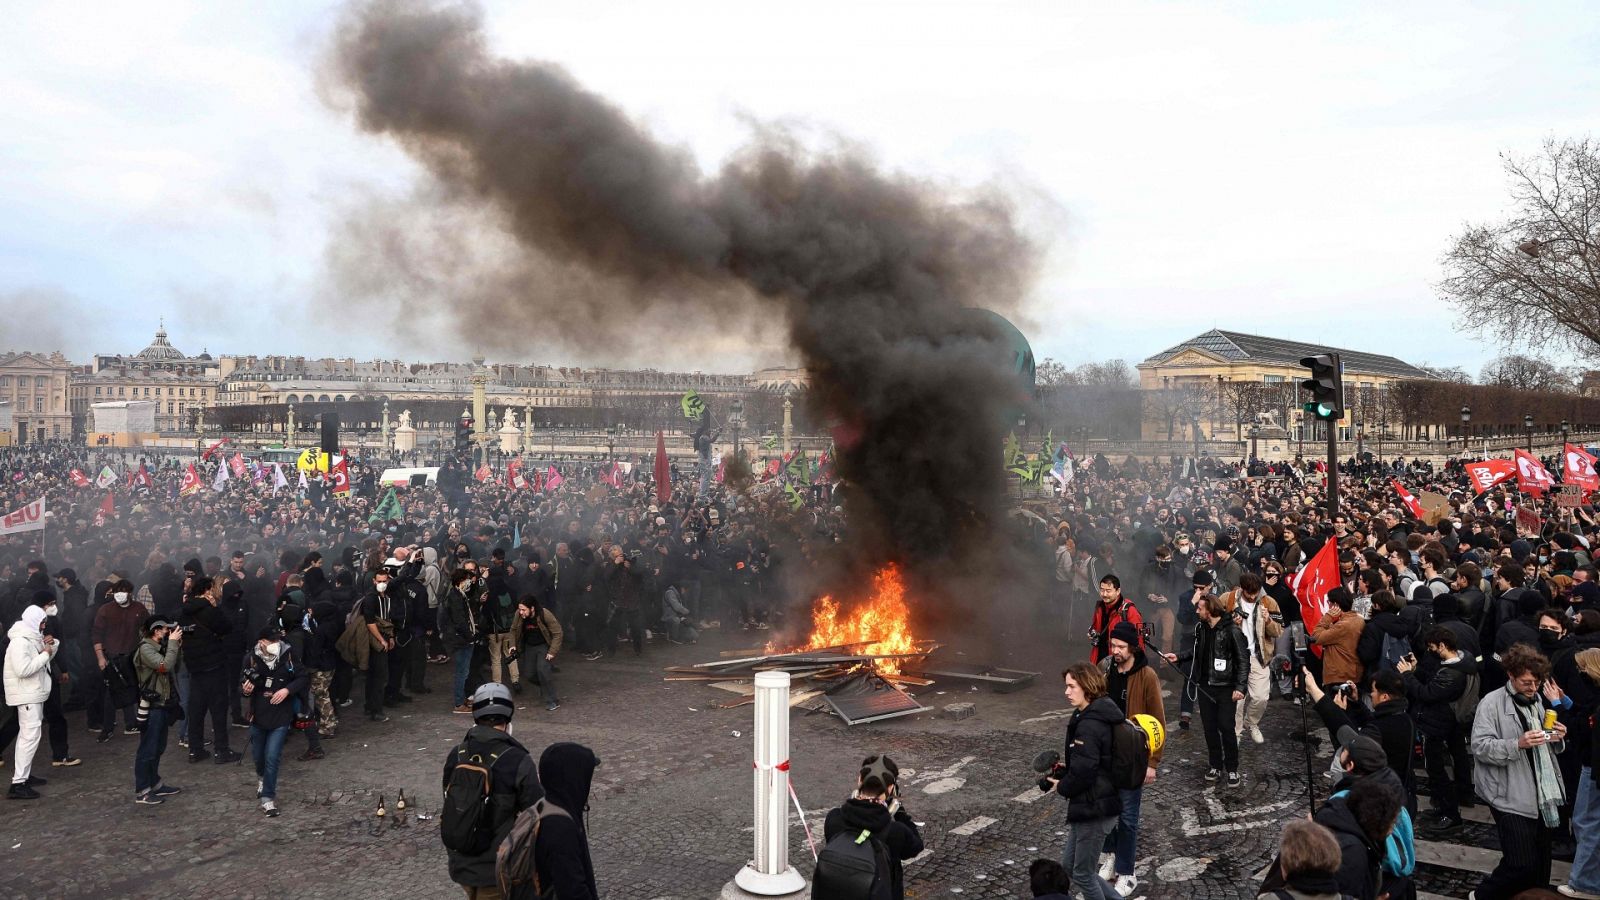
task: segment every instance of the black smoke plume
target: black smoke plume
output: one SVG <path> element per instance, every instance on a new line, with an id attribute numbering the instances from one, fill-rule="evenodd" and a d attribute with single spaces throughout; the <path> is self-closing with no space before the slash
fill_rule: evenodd
<path id="1" fill-rule="evenodd" d="M 863 560 L 901 559 L 922 582 L 941 582 L 949 573 L 993 574 L 1003 502 L 1002 417 L 1017 391 L 1006 348 L 976 327 L 968 306 L 1011 310 L 1032 277 L 1034 254 L 1001 197 L 962 196 L 910 178 L 886 175 L 854 151 L 808 151 L 779 133 L 761 133 L 714 176 L 703 174 L 685 152 L 661 145 L 603 98 L 585 89 L 555 65 L 491 57 L 476 7 L 379 1 L 351 8 L 336 35 L 329 69 L 363 130 L 393 139 L 430 172 L 440 197 L 493 212 L 534 270 L 594 276 L 587 290 L 554 294 L 501 268 L 459 295 L 437 298 L 462 323 L 528 322 L 569 342 L 604 347 L 636 316 L 668 311 L 708 329 L 779 317 L 812 378 L 812 393 L 830 418 L 859 432 L 860 440 L 838 449 L 839 472 L 851 485 L 849 514 Z"/>

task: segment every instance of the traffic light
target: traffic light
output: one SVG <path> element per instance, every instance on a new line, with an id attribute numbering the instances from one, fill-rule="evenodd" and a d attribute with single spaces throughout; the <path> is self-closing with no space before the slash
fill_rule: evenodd
<path id="1" fill-rule="evenodd" d="M 473 437 L 474 418 L 469 417 L 459 418 L 455 431 L 454 447 L 458 451 L 465 451 L 470 447 Z"/>
<path id="2" fill-rule="evenodd" d="M 1312 400 L 1304 404 L 1303 408 L 1306 413 L 1321 421 L 1337 421 L 1342 419 L 1345 411 L 1342 378 L 1342 363 L 1338 353 L 1327 353 L 1303 358 L 1300 364 L 1310 369 L 1312 377 L 1301 382 L 1301 386 L 1311 394 Z"/>

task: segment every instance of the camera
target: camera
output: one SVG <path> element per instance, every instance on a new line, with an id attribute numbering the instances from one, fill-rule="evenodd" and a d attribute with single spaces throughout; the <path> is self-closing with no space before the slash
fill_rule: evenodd
<path id="1" fill-rule="evenodd" d="M 636 561 L 642 558 L 643 554 L 643 550 L 635 548 L 630 550 L 625 553 L 625 559 L 632 561 Z"/>
<path id="2" fill-rule="evenodd" d="M 1053 750 L 1046 750 L 1037 754 L 1032 763 L 1032 767 L 1035 772 L 1043 774 L 1036 784 L 1041 792 L 1048 792 L 1053 790 L 1052 779 L 1057 780 L 1061 779 L 1066 774 L 1066 767 L 1061 761 L 1060 752 Z"/>
<path id="3" fill-rule="evenodd" d="M 1097 644 L 1100 638 L 1101 634 L 1099 630 L 1091 628 L 1087 633 L 1088 638 L 1091 643 Z"/>
<path id="4" fill-rule="evenodd" d="M 1339 686 L 1337 690 L 1337 696 L 1342 697 L 1348 702 L 1355 702 L 1358 698 L 1359 694 L 1355 685 L 1351 683 L 1344 683 Z"/>

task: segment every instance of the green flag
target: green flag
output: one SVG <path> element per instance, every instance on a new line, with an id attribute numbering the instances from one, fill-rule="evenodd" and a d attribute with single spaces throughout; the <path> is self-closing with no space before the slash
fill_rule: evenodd
<path id="1" fill-rule="evenodd" d="M 786 497 L 791 506 L 792 510 L 799 511 L 805 504 L 805 500 L 798 490 L 792 484 L 784 485 Z"/>
<path id="2" fill-rule="evenodd" d="M 405 515 L 404 507 L 399 500 L 395 489 L 391 487 L 380 502 L 374 513 L 374 518 L 379 521 L 402 520 Z"/>
<path id="3" fill-rule="evenodd" d="M 811 481 L 810 464 L 803 451 L 799 451 L 793 455 L 786 468 L 786 472 L 791 479 L 800 483 L 809 484 Z"/>
<path id="4" fill-rule="evenodd" d="M 1003 451 L 1003 464 L 1009 468 L 1017 465 L 1022 457 L 1020 449 L 1020 444 L 1014 432 L 1007 435 Z"/>
<path id="5" fill-rule="evenodd" d="M 689 420 L 698 420 L 704 415 L 706 407 L 703 400 L 696 391 L 690 390 L 683 395 L 680 402 L 683 415 Z"/>
<path id="6" fill-rule="evenodd" d="M 762 442 L 762 446 L 769 451 L 775 450 L 778 444 L 778 439 L 776 435 L 767 435 Z"/>

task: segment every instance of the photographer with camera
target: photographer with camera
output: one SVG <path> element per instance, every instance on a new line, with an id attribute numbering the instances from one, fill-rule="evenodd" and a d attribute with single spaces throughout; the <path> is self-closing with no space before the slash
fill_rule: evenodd
<path id="1" fill-rule="evenodd" d="M 1110 778 L 1113 736 L 1111 730 L 1126 718 L 1107 694 L 1106 677 L 1097 666 L 1079 662 L 1062 671 L 1064 694 L 1073 711 L 1068 723 L 1063 758 L 1040 782 L 1040 786 L 1067 798 L 1069 831 L 1062 857 L 1062 865 L 1071 871 L 1073 887 L 1087 900 L 1116 900 L 1122 896 L 1097 873 L 1097 861 L 1107 835 L 1116 824 L 1122 808 L 1118 793 Z"/>
<path id="2" fill-rule="evenodd" d="M 1405 683 L 1398 671 L 1382 670 L 1372 677 L 1370 687 L 1373 706 L 1370 711 L 1361 701 L 1357 684 L 1342 684 L 1330 693 L 1318 687 L 1302 667 L 1306 690 L 1324 724 L 1335 739 L 1348 728 L 1377 742 L 1384 752 L 1390 769 L 1397 775 L 1404 795 L 1403 804 L 1414 816 L 1416 807 L 1415 776 L 1411 760 L 1415 745 L 1415 728 L 1410 712 Z M 1414 657 L 1407 657 L 1414 666 Z"/>
<path id="3" fill-rule="evenodd" d="M 1122 595 L 1120 579 L 1114 574 L 1107 574 L 1099 580 L 1099 600 L 1094 609 L 1089 637 L 1091 644 L 1091 662 L 1098 664 L 1108 655 L 1110 634 L 1115 625 L 1128 622 L 1137 630 L 1142 628 L 1143 623 L 1141 614 L 1131 600 Z M 1142 640 L 1136 640 L 1136 645 L 1142 650 Z"/>
<path id="4" fill-rule="evenodd" d="M 257 642 L 247 659 L 241 675 L 241 693 L 248 702 L 246 713 L 250 723 L 250 747 L 258 781 L 257 797 L 266 816 L 275 818 L 279 813 L 275 801 L 278 773 L 283 747 L 296 716 L 293 698 L 303 695 L 309 683 L 309 672 L 297 665 L 282 629 L 276 626 L 266 626 L 259 635 Z"/>
<path id="5" fill-rule="evenodd" d="M 1437 660 L 1427 681 L 1420 680 L 1414 658 L 1403 659 L 1399 666 L 1408 697 L 1415 701 L 1417 724 L 1423 736 L 1426 766 L 1433 799 L 1434 824 L 1443 828 L 1461 827 L 1459 810 L 1460 798 L 1472 799 L 1466 740 L 1471 715 L 1478 698 L 1478 665 L 1474 657 L 1458 648 L 1457 633 L 1444 625 L 1434 625 L 1423 636 L 1427 652 Z M 1446 772 L 1447 763 L 1454 772 Z"/>
<path id="6" fill-rule="evenodd" d="M 183 711 L 177 700 L 176 675 L 180 667 L 183 632 L 175 629 L 173 620 L 153 614 L 140 626 L 143 637 L 134 659 L 135 675 L 140 694 L 138 707 L 143 726 L 134 764 L 135 802 L 144 805 L 159 805 L 168 796 L 179 793 L 181 789 L 163 785 L 159 769 L 160 760 L 166 748 L 168 727 L 183 719 Z"/>
<path id="7" fill-rule="evenodd" d="M 643 607 L 644 573 L 638 562 L 642 551 L 636 550 L 625 553 L 621 547 L 613 545 L 610 549 L 609 562 L 602 575 L 610 601 L 615 607 L 604 643 L 608 653 L 616 653 L 616 643 L 621 631 L 626 628 L 636 656 L 642 654 L 645 627 Z"/>
<path id="8" fill-rule="evenodd" d="M 1234 728 L 1236 705 L 1245 695 L 1251 663 L 1245 636 L 1240 632 L 1218 596 L 1209 593 L 1199 596 L 1195 603 L 1199 621 L 1191 648 L 1184 654 L 1165 654 L 1168 661 L 1188 669 L 1185 689 L 1198 703 L 1207 744 L 1209 764 L 1204 780 L 1215 783 L 1225 773 L 1229 787 L 1237 787 L 1240 783 L 1238 772 L 1238 737 Z"/>
<path id="9" fill-rule="evenodd" d="M 848 893 L 847 888 L 856 881 L 848 877 L 848 866 L 833 867 L 835 856 L 855 856 L 854 847 L 867 846 L 877 863 L 876 882 L 881 887 L 872 893 L 873 897 L 887 896 L 893 900 L 904 900 L 903 861 L 916 857 L 924 848 L 923 840 L 915 823 L 900 802 L 897 782 L 899 770 L 893 760 L 882 754 L 863 759 L 854 795 L 827 814 L 824 824 L 824 847 L 819 857 L 811 896 L 817 900 L 837 900 Z M 865 833 L 869 842 L 863 845 L 858 838 Z M 887 891 L 880 890 L 886 881 Z"/>

